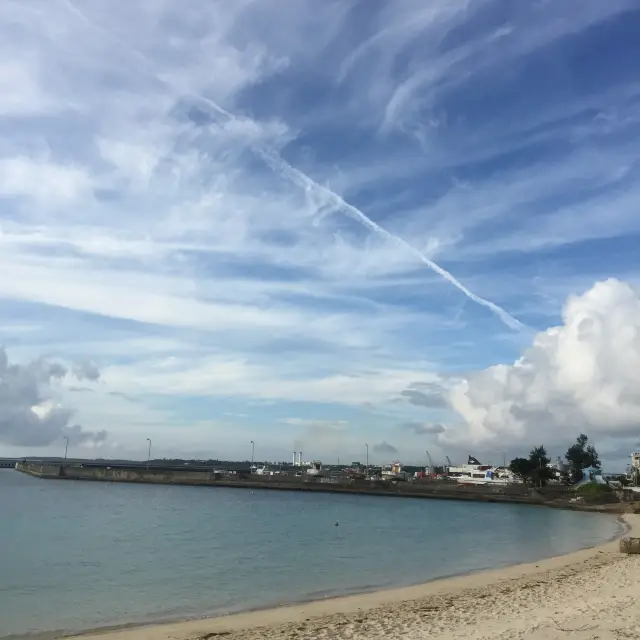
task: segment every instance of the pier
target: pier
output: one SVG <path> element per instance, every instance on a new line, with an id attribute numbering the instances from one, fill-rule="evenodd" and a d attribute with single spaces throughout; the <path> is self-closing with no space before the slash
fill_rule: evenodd
<path id="1" fill-rule="evenodd" d="M 253 489 L 356 494 L 397 497 L 515 503 L 565 507 L 571 508 L 566 490 L 547 488 L 542 492 L 522 484 L 495 486 L 466 486 L 452 482 L 429 481 L 401 482 L 357 480 L 346 478 L 324 478 L 289 475 L 269 476 L 258 476 L 247 469 L 233 469 L 217 470 L 209 467 L 189 466 L 179 466 L 137 463 L 129 464 L 106 464 L 95 462 L 81 463 L 55 463 L 40 461 L 19 461 L 15 467 L 18 471 L 43 479 L 162 484 Z"/>

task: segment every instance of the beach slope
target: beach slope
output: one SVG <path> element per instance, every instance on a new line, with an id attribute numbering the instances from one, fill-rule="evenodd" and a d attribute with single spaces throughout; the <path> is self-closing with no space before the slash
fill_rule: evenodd
<path id="1" fill-rule="evenodd" d="M 619 640 L 623 638 L 640 638 L 640 556 L 628 556 L 618 553 L 618 541 L 603 546 L 529 564 L 436 581 L 412 587 L 346 597 L 210 619 L 118 630 L 81 636 L 82 640 L 242 640 L 338 639 L 363 640 L 382 638 L 386 640 L 406 639 L 543 640 Z M 624 517 L 631 528 L 629 535 L 640 535 L 640 515 L 629 515 Z"/>

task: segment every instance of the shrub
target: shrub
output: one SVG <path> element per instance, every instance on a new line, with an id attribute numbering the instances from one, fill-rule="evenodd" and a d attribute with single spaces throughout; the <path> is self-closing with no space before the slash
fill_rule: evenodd
<path id="1" fill-rule="evenodd" d="M 587 498 L 592 497 L 597 497 L 606 494 L 612 493 L 613 490 L 608 485 L 604 484 L 599 484 L 594 482 L 590 482 L 582 485 L 576 488 L 575 491 L 577 495 Z"/>

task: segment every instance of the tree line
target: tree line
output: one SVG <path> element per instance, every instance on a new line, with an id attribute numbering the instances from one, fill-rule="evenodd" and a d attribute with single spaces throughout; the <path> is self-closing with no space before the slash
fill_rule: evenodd
<path id="1" fill-rule="evenodd" d="M 510 470 L 524 481 L 536 485 L 544 485 L 555 476 L 555 471 L 549 465 L 551 461 L 544 446 L 540 445 L 533 448 L 530 452 L 528 458 L 518 457 L 513 459 L 509 466 Z M 568 476 L 571 482 L 576 482 L 582 479 L 583 469 L 587 467 L 600 468 L 601 464 L 597 451 L 593 445 L 588 444 L 588 437 L 584 434 L 580 434 L 573 445 L 569 447 L 565 455 L 568 467 Z"/>

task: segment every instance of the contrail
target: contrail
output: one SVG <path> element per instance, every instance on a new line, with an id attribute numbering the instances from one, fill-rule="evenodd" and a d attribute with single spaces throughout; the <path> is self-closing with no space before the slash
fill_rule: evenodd
<path id="1" fill-rule="evenodd" d="M 509 328 L 516 330 L 524 329 L 525 325 L 497 304 L 474 293 L 449 272 L 430 259 L 426 255 L 399 236 L 393 234 L 375 222 L 359 209 L 347 202 L 338 194 L 318 183 L 303 172 L 289 164 L 276 151 L 266 149 L 255 145 L 251 147 L 256 154 L 260 156 L 272 170 L 303 189 L 312 189 L 321 194 L 338 209 L 351 218 L 359 222 L 368 229 L 390 241 L 397 246 L 411 253 L 429 268 L 442 277 L 458 289 L 471 300 L 495 313 Z M 239 118 L 203 95 L 192 96 L 208 105 L 218 113 L 236 122 Z"/>
<path id="2" fill-rule="evenodd" d="M 359 209 L 347 202 L 336 193 L 313 180 L 313 179 L 284 160 L 280 154 L 271 149 L 265 149 L 256 145 L 250 145 L 251 149 L 264 160 L 267 165 L 276 173 L 302 188 L 314 190 L 322 195 L 338 209 L 373 232 L 390 241 L 398 247 L 411 253 L 430 269 L 439 275 L 476 303 L 487 308 L 499 317 L 505 325 L 514 330 L 523 330 L 526 326 L 501 307 L 493 302 L 475 294 L 449 272 L 430 259 L 426 255 L 399 236 L 395 235 L 380 226 Z M 127 50 L 148 67 L 147 72 L 170 90 L 174 97 L 190 97 L 205 104 L 222 116 L 236 122 L 241 119 L 205 96 L 189 92 L 181 94 L 165 79 L 160 77 L 155 71 L 153 62 L 138 50 L 117 38 L 108 31 L 89 20 L 75 5 L 72 0 L 66 0 L 67 7 L 87 25 L 116 41 L 119 46 Z"/>
<path id="3" fill-rule="evenodd" d="M 279 153 L 274 150 L 252 145 L 252 150 L 263 159 L 268 166 L 275 172 L 303 189 L 312 189 L 321 194 L 339 210 L 351 218 L 359 222 L 368 229 L 390 241 L 397 246 L 411 253 L 430 269 L 445 279 L 470 299 L 476 303 L 487 308 L 499 317 L 505 325 L 514 330 L 524 330 L 525 325 L 497 304 L 474 293 L 449 272 L 430 259 L 426 255 L 399 236 L 393 234 L 375 222 L 359 209 L 347 202 L 338 194 L 318 183 L 303 172 L 286 162 Z M 220 114 L 234 121 L 241 119 L 221 107 L 210 99 L 200 95 L 191 95 Z"/>
<path id="4" fill-rule="evenodd" d="M 402 238 L 388 231 L 376 223 L 359 209 L 347 202 L 339 195 L 316 182 L 311 178 L 285 161 L 280 155 L 273 151 L 260 148 L 255 148 L 256 153 L 276 172 L 302 188 L 311 188 L 318 191 L 341 211 L 367 228 L 390 241 L 399 247 L 408 251 L 415 256 L 429 268 L 438 274 L 476 303 L 489 309 L 494 313 L 510 328 L 519 330 L 524 328 L 523 324 L 504 309 L 491 301 L 476 295 L 450 273 L 431 260 L 423 253 Z"/>

